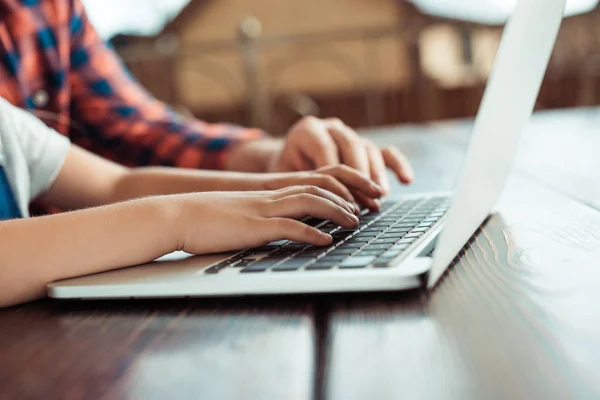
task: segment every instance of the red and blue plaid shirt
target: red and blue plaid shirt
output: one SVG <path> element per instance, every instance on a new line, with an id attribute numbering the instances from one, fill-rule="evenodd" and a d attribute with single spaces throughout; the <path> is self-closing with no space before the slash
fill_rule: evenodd
<path id="1" fill-rule="evenodd" d="M 72 142 L 100 155 L 126 165 L 161 165 L 194 168 L 219 169 L 225 166 L 228 147 L 234 142 L 261 137 L 264 133 L 257 129 L 247 129 L 225 124 L 210 124 L 197 120 L 185 119 L 151 96 L 132 79 L 115 54 L 97 34 L 87 17 L 80 0 L 0 0 L 0 95 L 15 105 L 33 112 L 55 129 L 70 138 Z"/>

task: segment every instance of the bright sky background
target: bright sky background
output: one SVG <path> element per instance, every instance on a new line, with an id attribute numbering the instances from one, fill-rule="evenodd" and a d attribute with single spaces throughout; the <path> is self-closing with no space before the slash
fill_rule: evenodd
<path id="1" fill-rule="evenodd" d="M 191 0 L 82 0 L 87 8 L 89 16 L 102 36 L 107 39 L 118 33 L 133 33 L 143 35 L 150 35 L 158 33 L 167 22 L 179 13 L 179 11 Z M 428 13 L 487 23 L 500 23 L 505 21 L 516 4 L 518 0 L 410 0 Z M 593 8 L 600 0 L 567 0 L 567 14 L 570 15 L 585 12 Z M 282 1 L 293 1 L 291 0 L 278 0 Z"/>
<path id="2" fill-rule="evenodd" d="M 455 17 L 479 22 L 492 23 L 501 23 L 505 21 L 517 4 L 517 0 L 410 0 L 415 4 L 424 10 L 432 14 Z M 567 0 L 566 15 L 579 14 L 590 10 L 597 4 L 599 0 Z"/>
<path id="3" fill-rule="evenodd" d="M 101 36 L 108 39 L 118 33 L 124 33 L 144 35 L 152 35 L 158 33 L 166 23 L 176 16 L 191 0 L 82 0 L 83 3 L 92 22 Z"/>

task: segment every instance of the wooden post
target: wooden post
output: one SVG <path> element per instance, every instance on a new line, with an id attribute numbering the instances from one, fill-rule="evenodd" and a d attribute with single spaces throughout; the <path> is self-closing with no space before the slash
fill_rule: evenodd
<path id="1" fill-rule="evenodd" d="M 259 75 L 259 58 L 260 52 L 258 42 L 262 32 L 262 23 L 255 17 L 245 17 L 239 25 L 238 35 L 241 47 L 242 60 L 246 82 L 247 91 L 246 96 L 246 101 L 249 113 L 247 117 L 250 126 L 268 129 L 269 123 L 269 116 L 268 99 Z"/>

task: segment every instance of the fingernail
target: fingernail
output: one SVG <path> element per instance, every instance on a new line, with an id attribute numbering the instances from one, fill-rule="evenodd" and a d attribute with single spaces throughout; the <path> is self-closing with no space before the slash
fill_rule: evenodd
<path id="1" fill-rule="evenodd" d="M 352 223 L 357 224 L 359 223 L 359 221 L 357 217 L 355 215 L 349 214 L 347 217 Z"/>
<path id="2" fill-rule="evenodd" d="M 378 193 L 382 193 L 384 192 L 384 188 L 380 185 L 373 182 L 372 184 L 371 182 L 371 188 L 374 190 L 380 192 Z"/>

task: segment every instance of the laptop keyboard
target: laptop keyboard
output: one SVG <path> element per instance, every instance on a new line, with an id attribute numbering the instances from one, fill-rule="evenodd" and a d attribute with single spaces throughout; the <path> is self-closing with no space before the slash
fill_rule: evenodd
<path id="1" fill-rule="evenodd" d="M 332 235 L 333 243 L 326 247 L 319 247 L 291 241 L 272 242 L 264 246 L 248 249 L 214 265 L 204 271 L 209 274 L 215 274 L 227 268 L 234 268 L 243 273 L 285 272 L 298 271 L 338 270 L 368 268 L 387 268 L 404 252 L 435 225 L 446 213 L 450 201 L 448 197 L 434 197 L 432 198 L 385 202 L 379 211 L 364 214 L 359 217 L 360 225 L 355 229 L 344 229 L 331 222 L 313 218 L 304 219 L 304 222 Z"/>

